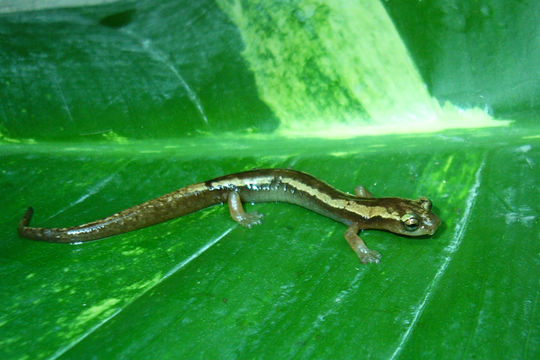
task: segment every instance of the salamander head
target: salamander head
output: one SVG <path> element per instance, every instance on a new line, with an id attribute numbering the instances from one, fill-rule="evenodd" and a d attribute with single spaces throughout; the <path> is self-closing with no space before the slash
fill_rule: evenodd
<path id="1" fill-rule="evenodd" d="M 441 222 L 438 216 L 437 216 L 431 212 L 432 204 L 430 200 L 424 197 L 422 197 L 417 200 L 403 200 L 405 206 L 401 208 L 399 221 L 394 222 L 392 231 L 404 235 L 412 236 L 433 235 L 437 229 Z"/>
<path id="2" fill-rule="evenodd" d="M 431 201 L 424 197 L 422 197 L 417 200 L 411 200 L 399 198 L 382 198 L 376 199 L 377 205 L 369 215 L 365 229 L 369 228 L 385 230 L 395 233 L 408 236 L 412 236 L 433 235 L 437 229 L 441 222 L 439 218 L 431 212 L 432 205 Z"/>

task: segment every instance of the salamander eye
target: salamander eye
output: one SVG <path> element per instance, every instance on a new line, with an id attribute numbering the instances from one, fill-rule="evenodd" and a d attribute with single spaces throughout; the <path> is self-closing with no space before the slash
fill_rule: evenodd
<path id="1" fill-rule="evenodd" d="M 407 231 L 412 231 L 410 232 L 417 230 L 420 224 L 420 221 L 417 215 L 413 214 L 406 214 L 401 219 Z"/>
<path id="2" fill-rule="evenodd" d="M 427 211 L 430 211 L 432 207 L 432 204 L 430 200 L 424 197 L 418 198 L 422 208 Z"/>

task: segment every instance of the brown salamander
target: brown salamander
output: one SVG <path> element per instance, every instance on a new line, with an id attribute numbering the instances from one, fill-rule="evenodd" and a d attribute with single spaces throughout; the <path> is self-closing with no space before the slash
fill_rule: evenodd
<path id="1" fill-rule="evenodd" d="M 359 230 L 370 229 L 384 230 L 403 235 L 414 236 L 433 235 L 440 223 L 439 218 L 431 212 L 432 203 L 426 198 L 422 197 L 417 200 L 411 200 L 399 198 L 376 198 L 363 187 L 359 185 L 355 190 L 355 195 L 342 192 L 306 173 L 285 169 L 259 169 L 224 176 L 187 186 L 167 194 L 119 212 L 105 218 L 81 225 L 64 228 L 42 228 L 29 226 L 34 209 L 29 208 L 18 225 L 18 233 L 23 237 L 36 240 L 64 243 L 76 243 L 98 239 L 142 228 L 193 212 L 213 205 L 227 202 L 231 217 L 242 226 L 250 227 L 261 222 L 262 215 L 255 212 L 245 213 L 241 202 L 268 202 L 279 201 L 298 205 L 343 223 L 349 227 L 345 232 L 345 238 L 363 263 L 378 262 L 381 256 L 378 252 L 369 249 L 358 235 Z"/>

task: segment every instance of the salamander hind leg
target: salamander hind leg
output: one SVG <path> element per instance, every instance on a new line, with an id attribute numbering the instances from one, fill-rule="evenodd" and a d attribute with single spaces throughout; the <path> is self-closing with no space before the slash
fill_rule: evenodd
<path id="1" fill-rule="evenodd" d="M 364 198 L 372 198 L 374 197 L 372 193 L 367 190 L 364 186 L 360 185 L 359 185 L 354 188 L 356 196 Z"/>
<path id="2" fill-rule="evenodd" d="M 379 263 L 381 256 L 381 254 L 374 250 L 369 249 L 362 239 L 357 234 L 360 229 L 359 224 L 354 223 L 350 226 L 349 226 L 345 232 L 345 237 L 352 249 L 357 255 L 362 263 Z"/>
<path id="3" fill-rule="evenodd" d="M 228 198 L 228 205 L 230 214 L 233 219 L 241 225 L 250 228 L 254 225 L 261 224 L 261 219 L 264 215 L 254 212 L 246 213 L 243 208 L 242 202 L 240 196 L 237 192 L 230 192 Z"/>

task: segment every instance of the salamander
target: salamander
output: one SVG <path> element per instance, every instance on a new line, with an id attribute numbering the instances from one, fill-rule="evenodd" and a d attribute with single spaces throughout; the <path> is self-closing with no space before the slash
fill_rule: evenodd
<path id="1" fill-rule="evenodd" d="M 431 212 L 432 202 L 424 197 L 414 200 L 395 197 L 375 198 L 364 186 L 356 186 L 354 195 L 337 190 L 326 183 L 306 173 L 288 169 L 258 169 L 222 176 L 206 181 L 186 186 L 172 192 L 124 210 L 99 220 L 76 226 L 63 228 L 50 228 L 30 227 L 29 224 L 34 211 L 30 206 L 18 225 L 18 233 L 23 237 L 36 240 L 60 243 L 76 243 L 99 239 L 135 230 L 194 212 L 213 205 L 227 203 L 232 219 L 241 225 L 249 228 L 261 222 L 262 215 L 256 212 L 246 213 L 243 208 L 243 202 L 284 202 L 298 205 L 335 220 L 346 225 L 345 238 L 362 263 L 379 262 L 381 256 L 377 251 L 369 249 L 357 233 L 366 229 L 386 230 L 401 235 L 412 236 L 433 235 L 440 224 L 440 219 Z"/>

